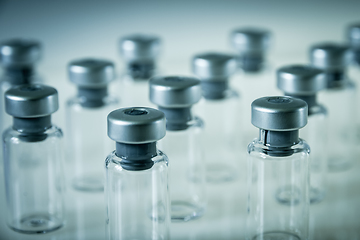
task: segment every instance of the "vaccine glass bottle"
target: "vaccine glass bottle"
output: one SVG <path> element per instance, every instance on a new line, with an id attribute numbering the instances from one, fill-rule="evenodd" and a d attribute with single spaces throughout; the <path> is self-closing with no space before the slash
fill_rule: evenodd
<path id="1" fill-rule="evenodd" d="M 160 53 L 161 41 L 159 37 L 153 35 L 137 34 L 132 35 L 126 36 L 120 39 L 120 54 L 125 63 L 125 71 L 121 76 L 121 87 L 122 105 L 126 107 L 139 106 L 150 106 L 148 88 L 148 80 L 155 75 L 157 71 L 156 61 Z"/>
<path id="2" fill-rule="evenodd" d="M 192 77 L 166 76 L 164 77 L 155 77 L 150 80 L 150 101 L 158 106 L 158 109 L 162 111 L 166 117 L 166 127 L 167 133 L 166 137 L 159 142 L 161 149 L 165 151 L 171 160 L 169 176 L 170 181 L 171 215 L 172 221 L 187 221 L 203 216 L 206 207 L 205 178 L 205 165 L 203 159 L 203 150 L 201 145 L 203 128 L 203 123 L 201 119 L 192 115 L 192 106 L 200 100 L 201 96 L 200 80 Z"/>
<path id="3" fill-rule="evenodd" d="M 238 155 L 241 153 L 238 149 L 241 134 L 239 126 L 241 123 L 241 101 L 238 93 L 229 86 L 229 77 L 236 71 L 236 62 L 233 56 L 220 53 L 205 53 L 194 56 L 192 62 L 192 71 L 200 78 L 203 98 L 196 107 L 200 116 L 204 121 L 204 141 L 203 143 L 206 148 L 204 154 L 206 165 L 206 177 L 208 182 L 224 182 L 234 180 L 238 175 L 239 166 Z"/>
<path id="4" fill-rule="evenodd" d="M 308 169 L 310 148 L 303 140 L 299 138 L 299 129 L 306 125 L 308 108 L 306 103 L 302 100 L 288 97 L 264 97 L 255 100 L 252 104 L 252 124 L 259 129 L 259 137 L 248 145 L 248 214 L 247 219 L 248 239 L 294 239 L 292 240 L 308 239 L 309 203 L 309 173 Z"/>
<path id="5" fill-rule="evenodd" d="M 327 157 L 327 111 L 325 107 L 317 102 L 317 93 L 321 90 L 325 89 L 327 85 L 325 73 L 321 69 L 305 65 L 295 64 L 282 67 L 277 70 L 277 84 L 279 89 L 283 91 L 285 95 L 300 99 L 306 102 L 308 106 L 308 123 L 300 132 L 300 137 L 306 140 L 311 147 L 310 164 L 310 203 L 318 203 L 324 198 L 326 190 Z"/>
<path id="6" fill-rule="evenodd" d="M 68 73 L 70 81 L 77 85 L 78 95 L 68 100 L 66 109 L 67 130 L 68 134 L 67 140 L 68 158 L 71 163 L 73 172 L 71 177 L 72 185 L 75 189 L 83 191 L 103 191 L 104 185 L 104 176 L 101 159 L 109 153 L 113 148 L 113 142 L 107 137 L 106 132 L 107 123 L 106 118 L 109 112 L 116 109 L 118 102 L 117 98 L 113 97 L 108 94 L 108 86 L 110 82 L 114 80 L 115 75 L 114 66 L 112 62 L 106 60 L 90 59 L 81 59 L 70 62 L 68 66 Z"/>
<path id="7" fill-rule="evenodd" d="M 51 114 L 58 110 L 58 93 L 54 88 L 43 85 L 23 85 L 9 89 L 5 94 L 5 100 L 6 112 L 13 117 L 13 125 L 4 132 L 3 137 L 4 161 L 8 223 L 9 227 L 15 231 L 23 233 L 44 233 L 56 230 L 62 227 L 64 223 L 64 189 L 62 149 L 62 131 L 51 123 Z"/>
<path id="8" fill-rule="evenodd" d="M 108 135 L 112 140 L 116 141 L 116 150 L 111 153 L 106 159 L 105 166 L 105 173 L 106 181 L 105 188 L 106 210 L 106 233 L 107 239 L 115 239 L 119 240 L 126 239 L 169 239 L 170 207 L 168 184 L 168 161 L 167 157 L 164 153 L 157 149 L 156 142 L 164 137 L 166 132 L 165 117 L 163 113 L 157 110 L 149 108 L 140 108 L 124 108 L 113 111 L 108 115 Z"/>
<path id="9" fill-rule="evenodd" d="M 319 93 L 319 101 L 324 103 L 328 111 L 329 116 L 328 121 L 328 146 L 332 146 L 328 148 L 328 169 L 331 171 L 343 171 L 350 168 L 356 155 L 355 152 L 356 132 L 353 130 L 356 129 L 356 89 L 354 83 L 347 77 L 346 70 L 346 66 L 348 55 L 348 49 L 346 46 L 334 43 L 327 42 L 317 44 L 311 47 L 310 52 L 310 59 L 312 66 L 322 69 L 326 75 L 327 86 L 325 90 Z"/>

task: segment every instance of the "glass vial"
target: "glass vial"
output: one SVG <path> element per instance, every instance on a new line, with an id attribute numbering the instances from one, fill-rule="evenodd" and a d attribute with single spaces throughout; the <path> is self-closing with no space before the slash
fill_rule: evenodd
<path id="1" fill-rule="evenodd" d="M 113 142 L 107 137 L 106 132 L 107 125 L 106 118 L 107 114 L 117 108 L 118 100 L 108 94 L 108 86 L 110 82 L 114 80 L 115 73 L 114 68 L 114 64 L 110 61 L 98 59 L 80 59 L 69 62 L 68 69 L 68 75 L 71 82 L 77 85 L 77 96 L 68 100 L 66 108 L 67 118 L 67 127 L 68 135 L 67 139 L 69 154 L 68 158 L 71 162 L 74 173 L 72 177 L 72 184 L 75 189 L 83 191 L 103 191 L 104 183 L 103 162 L 99 161 L 113 149 Z"/>
<path id="2" fill-rule="evenodd" d="M 238 150 L 240 133 L 239 130 L 241 108 L 239 94 L 229 86 L 229 77 L 236 71 L 236 62 L 233 56 L 220 53 L 205 53 L 194 56 L 192 63 L 192 70 L 201 80 L 202 94 L 204 98 L 197 106 L 200 117 L 205 121 L 204 136 L 204 141 L 203 143 L 206 148 L 204 154 L 206 165 L 206 178 L 208 182 L 224 182 L 234 180 L 237 176 L 239 168 L 238 154 L 241 154 Z"/>
<path id="3" fill-rule="evenodd" d="M 2 133 L 7 127 L 11 126 L 12 120 L 11 116 L 7 115 L 5 111 L 4 95 L 6 91 L 12 87 L 24 84 L 28 84 L 36 82 L 35 70 L 34 65 L 40 60 L 41 56 L 41 43 L 35 40 L 23 39 L 10 39 L 0 43 L 0 64 L 3 69 L 3 73 L 1 77 L 0 86 L 0 129 Z"/>
<path id="4" fill-rule="evenodd" d="M 205 166 L 203 161 L 201 141 L 203 126 L 202 120 L 192 114 L 192 106 L 200 100 L 201 96 L 201 91 L 200 82 L 197 78 L 174 76 L 167 76 L 165 77 L 155 77 L 150 80 L 150 101 L 158 106 L 158 109 L 165 113 L 166 119 L 166 126 L 167 134 L 166 138 L 160 141 L 159 145 L 167 154 L 171 160 L 169 176 L 170 182 L 171 215 L 172 221 L 187 221 L 203 216 L 206 205 L 205 182 Z"/>
<path id="5" fill-rule="evenodd" d="M 51 123 L 51 114 L 58 110 L 58 94 L 56 89 L 48 86 L 35 84 L 37 85 L 23 85 L 9 89 L 5 94 L 5 100 L 6 112 L 13 117 L 13 125 L 4 132 L 3 137 L 4 161 L 7 206 L 8 224 L 10 228 L 18 232 L 25 233 L 44 233 L 56 230 L 62 227 L 64 223 L 64 184 L 62 162 L 62 131 Z"/>
<path id="6" fill-rule="evenodd" d="M 354 151 L 355 147 L 356 133 L 353 129 L 356 129 L 356 89 L 354 83 L 350 81 L 346 74 L 346 66 L 348 55 L 348 48 L 343 45 L 327 42 L 329 43 L 320 43 L 311 47 L 310 52 L 310 59 L 312 65 L 325 71 L 327 84 L 327 88 L 323 91 L 319 93 L 319 100 L 324 103 L 329 112 L 328 135 L 328 146 L 332 146 L 328 150 L 328 167 L 330 171 L 342 171 L 350 168 L 355 155 Z"/>
<path id="7" fill-rule="evenodd" d="M 235 89 L 241 92 L 243 106 L 242 119 L 242 146 L 244 146 L 244 152 L 247 145 L 257 133 L 256 129 L 251 126 L 251 114 L 250 107 L 253 100 L 261 97 L 280 94 L 280 93 L 276 88 L 276 82 L 274 79 L 275 71 L 270 65 L 267 58 L 268 52 L 271 42 L 272 35 L 270 31 L 262 28 L 248 27 L 243 27 L 234 30 L 231 32 L 230 39 L 231 44 L 236 53 L 236 57 L 238 66 L 238 72 L 233 79 L 232 83 Z"/>
<path id="8" fill-rule="evenodd" d="M 358 23 L 353 23 L 347 27 L 346 35 L 348 44 L 350 47 L 350 63 L 348 69 L 348 74 L 350 79 L 353 80 L 356 86 L 360 86 L 360 22 L 356 22 Z M 357 132 L 356 130 L 357 138 L 357 142 L 360 142 L 360 111 L 357 111 Z M 358 91 L 356 96 L 357 100 L 357 105 L 359 105 L 360 103 L 360 94 Z"/>
<path id="9" fill-rule="evenodd" d="M 293 240 L 308 239 L 309 203 L 309 173 L 308 169 L 310 148 L 303 140 L 299 138 L 299 129 L 305 126 L 307 122 L 307 116 L 308 110 L 306 102 L 299 99 L 288 97 L 264 97 L 255 100 L 251 105 L 252 111 L 252 124 L 259 129 L 259 138 L 248 145 L 248 214 L 247 219 L 248 239 L 280 239 Z"/>
<path id="10" fill-rule="evenodd" d="M 127 107 L 136 106 L 150 106 L 148 88 L 148 81 L 156 72 L 156 61 L 160 52 L 161 42 L 160 38 L 152 35 L 136 34 L 121 38 L 120 43 L 120 52 L 121 56 L 125 62 L 125 72 L 121 78 L 122 99 L 123 106 Z"/>
<path id="11" fill-rule="evenodd" d="M 135 108 L 124 108 L 113 111 L 108 115 L 108 135 L 112 140 L 116 141 L 116 150 L 111 153 L 107 158 L 105 163 L 106 181 L 105 187 L 106 209 L 106 231 L 107 239 L 125 240 L 130 239 L 157 239 L 162 240 L 169 239 L 170 211 L 170 205 L 168 187 L 168 161 L 167 157 L 164 153 L 157 149 L 156 142 L 165 136 L 166 130 L 165 115 L 160 111 L 149 108 L 133 107 Z"/>
<path id="12" fill-rule="evenodd" d="M 306 65 L 287 65 L 277 70 L 277 85 L 279 89 L 283 91 L 286 96 L 288 96 L 300 99 L 306 102 L 308 106 L 308 124 L 300 132 L 301 138 L 306 139 L 307 143 L 311 146 L 310 167 L 310 203 L 316 203 L 322 201 L 325 194 L 325 186 L 327 167 L 327 112 L 326 108 L 317 102 L 317 92 L 326 88 L 327 84 L 325 75 L 322 70 Z"/>

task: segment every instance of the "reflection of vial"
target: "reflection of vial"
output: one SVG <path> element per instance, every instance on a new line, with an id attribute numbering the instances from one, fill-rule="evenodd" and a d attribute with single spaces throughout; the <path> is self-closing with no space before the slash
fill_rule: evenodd
<path id="1" fill-rule="evenodd" d="M 3 137 L 5 179 L 7 199 L 8 224 L 13 230 L 24 233 L 45 233 L 61 228 L 64 222 L 64 201 L 63 196 L 64 188 L 64 184 L 62 164 L 62 131 L 51 123 L 51 114 L 58 110 L 58 93 L 54 88 L 43 85 L 22 85 L 8 90 L 5 94 L 5 100 L 6 112 L 13 116 L 13 125 L 4 132 Z"/>
<path id="2" fill-rule="evenodd" d="M 236 177 L 238 169 L 238 146 L 240 145 L 238 139 L 240 135 L 238 132 L 239 128 L 241 107 L 238 94 L 229 87 L 229 78 L 234 72 L 236 68 L 236 63 L 233 57 L 229 55 L 218 53 L 206 53 L 197 55 L 193 58 L 192 65 L 193 71 L 201 80 L 202 94 L 204 98 L 197 106 L 200 115 L 205 122 L 204 137 L 204 143 L 206 147 L 204 154 L 206 165 L 206 177 L 208 182 L 218 182 L 231 181 Z"/>
<path id="3" fill-rule="evenodd" d="M 166 138 L 160 141 L 160 146 L 167 154 L 171 160 L 170 165 L 170 171 L 171 215 L 173 221 L 188 221 L 203 215 L 206 203 L 205 188 L 205 167 L 202 156 L 201 137 L 203 124 L 200 118 L 193 117 L 191 107 L 201 99 L 201 92 L 200 81 L 195 78 L 187 77 L 170 76 L 168 77 L 155 77 L 150 80 L 150 99 L 152 103 L 156 104 L 161 111 L 165 113 L 166 121 L 167 134 Z"/>
<path id="4" fill-rule="evenodd" d="M 256 129 L 251 126 L 251 114 L 250 107 L 253 100 L 262 97 L 277 94 L 276 83 L 274 79 L 274 70 L 269 65 L 266 57 L 270 45 L 271 37 L 271 32 L 265 29 L 245 27 L 247 28 L 243 28 L 235 29 L 231 34 L 231 43 L 237 55 L 237 59 L 239 72 L 232 83 L 237 90 L 241 90 L 243 106 L 242 123 L 243 146 L 246 146 L 253 138 L 257 134 Z"/>
<path id="5" fill-rule="evenodd" d="M 69 158 L 74 169 L 73 184 L 74 188 L 85 191 L 103 191 L 103 162 L 99 161 L 110 152 L 113 147 L 113 144 L 106 135 L 106 117 L 108 113 L 115 109 L 118 102 L 116 99 L 108 95 L 108 85 L 114 78 L 114 66 L 112 62 L 104 60 L 94 59 L 81 59 L 70 62 L 68 66 L 68 73 L 70 81 L 77 85 L 78 89 L 77 96 L 70 99 L 67 103 L 67 122 Z"/>
<path id="6" fill-rule="evenodd" d="M 309 156 L 310 148 L 303 140 L 299 138 L 299 129 L 306 125 L 308 110 L 306 102 L 299 99 L 288 97 L 264 97 L 255 100 L 251 105 L 252 111 L 252 124 L 260 129 L 258 138 L 248 145 L 248 162 L 249 166 L 248 179 L 249 189 L 247 226 L 249 239 L 308 239 L 308 223 L 309 217 L 308 213 L 309 205 L 309 174 L 308 170 L 309 164 Z"/>
<path id="7" fill-rule="evenodd" d="M 149 106 L 148 85 L 148 80 L 156 73 L 156 61 L 160 51 L 161 41 L 157 36 L 136 34 L 138 35 L 131 35 L 121 38 L 120 43 L 120 53 L 126 64 L 126 71 L 122 77 L 122 94 L 123 104 L 125 107 L 136 106 Z"/>
<path id="8" fill-rule="evenodd" d="M 3 74 L 1 78 L 0 87 L 0 122 L 1 132 L 6 128 L 11 125 L 11 117 L 5 113 L 4 98 L 4 93 L 11 87 L 20 85 L 33 83 L 37 80 L 34 73 L 34 65 L 40 60 L 41 54 L 41 44 L 37 41 L 25 39 L 12 39 L 0 43 L 0 63 L 3 69 Z"/>
<path id="9" fill-rule="evenodd" d="M 329 118 L 328 133 L 328 162 L 329 170 L 334 171 L 344 170 L 349 168 L 354 157 L 354 144 L 356 136 L 355 130 L 356 106 L 356 100 L 355 102 L 356 93 L 354 84 L 347 78 L 346 71 L 346 65 L 348 53 L 348 48 L 342 45 L 333 43 L 322 43 L 312 46 L 310 53 L 310 59 L 313 66 L 324 70 L 326 75 L 327 87 L 325 91 L 319 93 L 320 102 L 323 102 L 328 110 Z"/>
<path id="10" fill-rule="evenodd" d="M 286 96 L 290 96 L 304 100 L 308 105 L 308 124 L 301 132 L 301 137 L 307 141 L 311 147 L 310 166 L 310 171 L 311 175 L 310 182 L 310 203 L 315 203 L 320 201 L 323 199 L 325 191 L 325 178 L 327 170 L 326 154 L 327 150 L 327 110 L 317 102 L 316 97 L 317 92 L 326 88 L 326 80 L 324 72 L 319 69 L 310 66 L 302 65 L 289 65 L 278 69 L 277 74 L 278 88 L 282 90 Z"/>
<path id="11" fill-rule="evenodd" d="M 116 142 L 116 150 L 109 155 L 106 160 L 105 170 L 106 174 L 105 194 L 107 207 L 106 210 L 106 229 L 107 239 L 157 239 L 162 240 L 169 239 L 170 209 L 170 205 L 168 189 L 168 160 L 165 154 L 158 150 L 156 146 L 156 142 L 164 137 L 166 132 L 165 119 L 165 115 L 161 112 L 157 110 L 149 108 L 140 108 L 124 108 L 113 111 L 108 115 L 108 136 Z"/>

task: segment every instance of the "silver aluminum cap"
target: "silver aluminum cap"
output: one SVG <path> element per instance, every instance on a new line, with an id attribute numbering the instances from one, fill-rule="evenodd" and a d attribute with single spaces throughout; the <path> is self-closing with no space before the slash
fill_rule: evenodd
<path id="1" fill-rule="evenodd" d="M 326 88 L 327 84 L 325 73 L 320 69 L 311 66 L 303 65 L 288 65 L 283 67 L 282 67 L 277 70 L 277 84 L 278 88 L 288 94 L 303 95 L 312 95 L 321 90 Z"/>
<path id="2" fill-rule="evenodd" d="M 326 71 L 343 70 L 346 66 L 348 62 L 349 58 L 349 50 L 347 46 L 340 44 L 329 42 L 325 42 L 323 43 L 317 44 L 311 47 L 310 52 L 310 61 L 312 65 L 318 68 L 322 69 Z"/>
<path id="3" fill-rule="evenodd" d="M 349 44 L 350 42 L 351 47 L 356 49 L 360 49 L 360 22 L 356 22 L 358 23 L 354 23 L 348 26 L 347 31 L 347 37 Z"/>
<path id="4" fill-rule="evenodd" d="M 245 53 L 261 53 L 267 50 L 270 44 L 271 35 L 270 31 L 264 29 L 258 28 L 251 28 L 247 27 L 249 28 L 241 28 L 234 30 L 231 34 L 231 41 L 233 46 L 240 54 Z"/>
<path id="5" fill-rule="evenodd" d="M 58 93 L 56 89 L 52 87 L 44 85 L 38 84 L 34 84 L 30 85 L 23 85 L 11 88 L 5 94 L 5 108 L 7 113 L 15 117 L 24 118 L 35 118 L 49 115 L 57 111 L 59 107 L 58 102 Z"/>
<path id="6" fill-rule="evenodd" d="M 150 89 L 150 101 L 157 105 L 161 107 L 174 108 L 178 108 L 189 107 L 196 103 L 200 100 L 202 94 L 201 91 L 200 81 L 196 78 L 192 77 L 174 76 L 166 76 L 164 77 L 160 76 L 151 78 L 149 83 Z"/>
<path id="7" fill-rule="evenodd" d="M 158 110 L 150 108 L 142 107 L 134 107 L 130 108 L 123 108 L 113 111 L 109 114 L 107 118 L 108 124 L 108 136 L 112 139 L 117 142 L 131 144 L 140 144 L 149 143 L 157 141 L 161 139 L 165 136 L 166 130 L 166 124 L 165 117 L 164 113 Z"/>
<path id="8" fill-rule="evenodd" d="M 235 73 L 237 66 L 236 60 L 233 55 L 226 54 L 222 53 L 209 52 L 209 53 L 198 54 L 193 57 L 192 64 L 192 70 L 194 74 L 198 76 L 201 80 L 216 81 L 223 81 L 230 76 Z"/>
<path id="9" fill-rule="evenodd" d="M 81 87 L 96 88 L 100 88 L 106 86 L 110 82 L 115 79 L 115 73 L 114 64 L 110 61 L 98 59 L 86 58 L 84 59 L 75 60 L 69 63 L 68 68 L 68 74 L 70 81 Z"/>
<path id="10" fill-rule="evenodd" d="M 122 56 L 127 62 L 140 61 L 154 61 L 160 53 L 161 41 L 159 37 L 151 35 L 137 34 L 126 36 L 120 39 L 120 52 Z"/>
<path id="11" fill-rule="evenodd" d="M 262 129 L 276 131 L 290 131 L 299 129 L 303 127 L 307 124 L 308 108 L 307 104 L 305 101 L 295 98 L 280 96 L 274 96 L 270 97 L 264 97 L 257 99 L 251 103 L 252 116 L 251 121 L 254 126 Z"/>
<path id="12" fill-rule="evenodd" d="M 9 39 L 11 40 L 4 41 L 0 43 L 0 61 L 3 66 L 7 67 L 11 66 L 22 67 L 30 66 L 34 64 L 41 59 L 41 45 L 39 41 L 27 39 Z"/>

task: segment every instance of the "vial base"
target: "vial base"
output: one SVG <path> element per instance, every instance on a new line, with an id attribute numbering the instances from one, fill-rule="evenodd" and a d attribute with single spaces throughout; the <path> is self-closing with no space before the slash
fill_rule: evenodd
<path id="1" fill-rule="evenodd" d="M 172 201 L 171 204 L 171 220 L 174 222 L 186 222 L 200 217 L 204 214 L 204 210 L 201 208 L 195 205 L 185 201 Z"/>
<path id="2" fill-rule="evenodd" d="M 352 165 L 350 160 L 346 159 L 345 161 L 342 156 L 341 158 L 340 156 L 338 157 L 329 157 L 328 162 L 328 167 L 329 171 L 334 172 L 345 171 L 351 168 Z"/>
<path id="3" fill-rule="evenodd" d="M 312 187 L 311 186 L 309 192 L 310 204 L 313 204 L 321 202 L 324 198 L 325 195 L 323 191 L 318 188 Z"/>
<path id="4" fill-rule="evenodd" d="M 301 240 L 301 238 L 297 235 L 289 232 L 281 231 L 273 231 L 271 232 L 265 232 L 261 234 L 257 235 L 252 238 L 254 240 Z"/>
<path id="5" fill-rule="evenodd" d="M 49 214 L 42 213 L 38 213 L 36 214 L 28 215 L 23 217 L 18 220 L 14 220 L 9 226 L 11 229 L 17 232 L 28 234 L 41 234 L 51 232 L 61 228 L 63 225 L 63 221 L 60 219 Z"/>
<path id="6" fill-rule="evenodd" d="M 207 182 L 212 183 L 217 183 L 233 181 L 236 177 L 236 171 L 233 167 L 229 166 L 225 166 L 221 164 L 209 164 L 206 168 L 206 178 Z"/>
<path id="7" fill-rule="evenodd" d="M 80 191 L 98 192 L 102 192 L 104 189 L 104 181 L 103 177 L 89 176 L 85 176 L 83 177 L 79 177 L 74 179 L 72 184 L 74 189 Z"/>
<path id="8" fill-rule="evenodd" d="M 289 186 L 285 186 L 277 190 L 276 195 L 276 199 L 277 199 L 279 203 L 286 205 L 296 205 L 300 203 L 300 199 L 301 195 L 300 191 L 298 187 L 291 185 L 287 185 Z"/>

